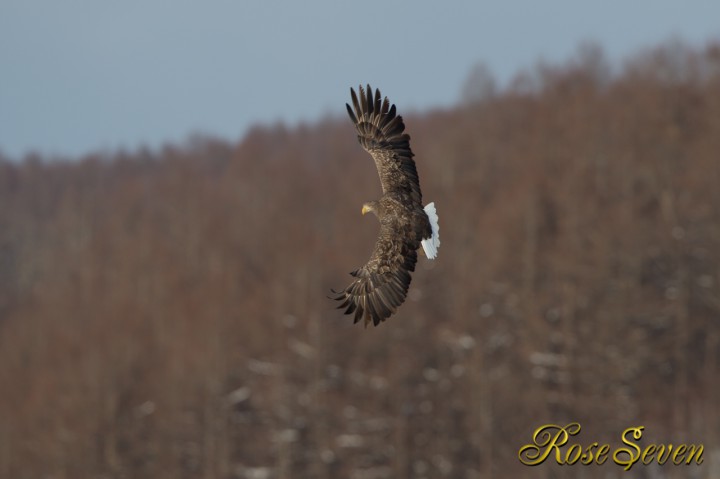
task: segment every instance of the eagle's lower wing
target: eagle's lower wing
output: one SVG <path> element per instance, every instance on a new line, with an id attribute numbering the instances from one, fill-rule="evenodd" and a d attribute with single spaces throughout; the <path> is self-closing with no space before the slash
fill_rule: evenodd
<path id="1" fill-rule="evenodd" d="M 404 132 L 405 127 L 401 116 L 397 115 L 395 104 L 391 106 L 386 96 L 381 102 L 381 95 L 379 90 L 373 91 L 369 84 L 366 91 L 359 85 L 359 98 L 351 87 L 351 94 L 354 110 L 350 105 L 346 104 L 348 112 L 357 130 L 359 143 L 370 153 L 374 160 L 378 171 L 384 195 L 390 191 L 401 191 L 409 195 L 416 204 L 421 205 L 422 199 L 416 167 L 409 144 L 410 136 Z"/>
<path id="2" fill-rule="evenodd" d="M 405 300 L 411 280 L 410 272 L 414 271 L 417 260 L 416 245 L 408 244 L 398 232 L 390 231 L 393 227 L 382 224 L 380 234 L 370 259 L 366 265 L 350 273 L 356 279 L 341 292 L 332 291 L 336 296 L 332 298 L 342 302 L 337 309 L 345 309 L 345 314 L 354 314 L 354 324 L 364 318 L 365 325 L 372 321 L 375 326 L 390 317 Z"/>

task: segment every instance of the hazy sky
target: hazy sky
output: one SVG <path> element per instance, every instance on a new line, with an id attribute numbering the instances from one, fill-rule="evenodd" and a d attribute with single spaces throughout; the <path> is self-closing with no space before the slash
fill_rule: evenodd
<path id="1" fill-rule="evenodd" d="M 343 116 L 350 86 L 368 82 L 378 87 L 404 112 L 457 103 L 462 86 L 472 66 L 480 60 L 490 67 L 501 85 L 522 68 L 532 67 L 539 59 L 556 62 L 570 58 L 581 41 L 592 40 L 601 45 L 612 61 L 676 36 L 695 46 L 720 37 L 720 1 L 710 0 L 693 2 L 672 0 L 632 1 L 625 0 L 461 1 L 345 1 L 127 0 L 118 3 L 94 0 L 0 0 L 0 151 L 15 158 L 29 150 L 75 156 L 93 150 L 181 142 L 192 132 L 201 132 L 236 140 L 254 123 L 314 121 L 328 114 Z"/>

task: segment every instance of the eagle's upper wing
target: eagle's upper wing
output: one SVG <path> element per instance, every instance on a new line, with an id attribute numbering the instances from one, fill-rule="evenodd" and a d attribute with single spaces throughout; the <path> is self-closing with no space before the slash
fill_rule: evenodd
<path id="1" fill-rule="evenodd" d="M 345 309 L 345 314 L 354 313 L 354 324 L 363 318 L 366 325 L 371 321 L 375 326 L 392 315 L 405 300 L 411 280 L 410 272 L 414 271 L 417 260 L 417 244 L 412 244 L 402 232 L 396 231 L 396 224 L 382 222 L 380 234 L 370 259 L 366 265 L 350 273 L 356 279 L 343 290 L 335 293 L 334 299 L 342 302 L 338 308 Z"/>
<path id="2" fill-rule="evenodd" d="M 374 160 L 378 171 L 384 194 L 390 191 L 399 190 L 409 195 L 416 204 L 421 205 L 422 199 L 416 167 L 409 144 L 410 136 L 404 132 L 405 127 L 401 116 L 397 115 L 395 105 L 390 106 L 387 96 L 382 102 L 380 91 L 375 89 L 374 96 L 372 88 L 368 84 L 366 93 L 362 86 L 359 86 L 359 98 L 351 87 L 351 93 L 354 110 L 350 105 L 346 104 L 348 112 L 357 130 L 359 143 L 370 153 Z"/>

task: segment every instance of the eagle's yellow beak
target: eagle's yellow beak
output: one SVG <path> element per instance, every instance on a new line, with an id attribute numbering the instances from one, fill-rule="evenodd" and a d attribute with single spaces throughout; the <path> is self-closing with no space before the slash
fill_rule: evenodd
<path id="1" fill-rule="evenodd" d="M 363 205 L 361 212 L 363 216 L 364 215 L 372 210 L 371 209 L 368 205 Z"/>

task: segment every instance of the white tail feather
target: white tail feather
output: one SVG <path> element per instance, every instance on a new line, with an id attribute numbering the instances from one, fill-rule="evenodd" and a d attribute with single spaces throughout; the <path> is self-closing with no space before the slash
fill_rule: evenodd
<path id="1" fill-rule="evenodd" d="M 437 256 L 437 252 L 440 245 L 438 217 L 433 201 L 425 206 L 424 210 L 428 217 L 430 222 L 432 233 L 431 237 L 424 239 L 421 242 L 424 251 L 428 259 L 433 259 Z"/>

